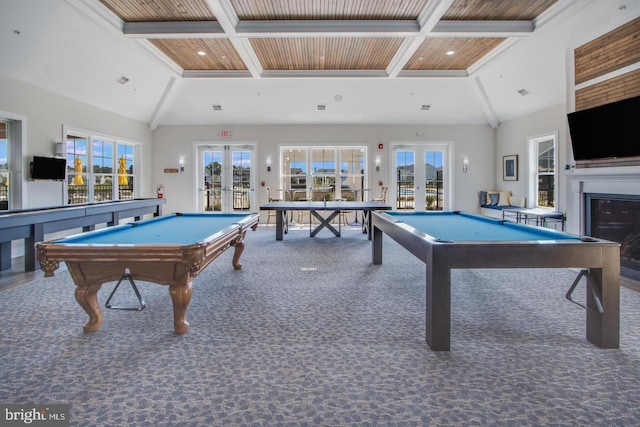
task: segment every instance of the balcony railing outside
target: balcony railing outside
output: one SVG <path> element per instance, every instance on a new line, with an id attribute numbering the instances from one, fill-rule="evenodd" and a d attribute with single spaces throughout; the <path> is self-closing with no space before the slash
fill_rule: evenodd
<path id="1" fill-rule="evenodd" d="M 249 190 L 243 189 L 235 189 L 231 190 L 232 198 L 232 208 L 236 211 L 247 211 L 251 210 L 250 199 L 250 194 Z M 204 192 L 204 200 L 203 205 L 205 211 L 211 211 L 216 212 L 222 210 L 222 189 L 211 189 Z"/>
<path id="2" fill-rule="evenodd" d="M 68 204 L 79 204 L 88 203 L 88 185 L 69 185 L 68 187 Z M 110 201 L 113 200 L 112 184 L 106 184 L 104 185 L 94 185 L 94 202 Z M 134 199 L 135 197 L 132 185 L 118 185 L 118 200 L 127 200 Z"/>
<path id="3" fill-rule="evenodd" d="M 396 184 L 396 209 L 415 209 L 415 183 L 413 179 L 406 179 L 404 180 L 398 180 Z M 442 180 L 436 180 L 425 183 L 425 205 L 427 210 L 443 210 L 444 201 L 443 186 Z"/>
<path id="4" fill-rule="evenodd" d="M 0 185 L 0 210 L 8 210 L 8 187 L 4 185 Z"/>

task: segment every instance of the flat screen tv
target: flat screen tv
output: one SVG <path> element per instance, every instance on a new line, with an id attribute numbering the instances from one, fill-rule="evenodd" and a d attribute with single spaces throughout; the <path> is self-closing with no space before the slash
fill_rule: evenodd
<path id="1" fill-rule="evenodd" d="M 32 179 L 53 180 L 64 180 L 66 175 L 66 159 L 62 158 L 52 158 L 48 157 L 34 156 L 31 165 L 31 175 Z"/>
<path id="2" fill-rule="evenodd" d="M 640 96 L 588 109 L 579 111 L 568 114 L 568 121 L 574 158 L 576 161 L 606 159 L 616 159 L 640 156 Z"/>

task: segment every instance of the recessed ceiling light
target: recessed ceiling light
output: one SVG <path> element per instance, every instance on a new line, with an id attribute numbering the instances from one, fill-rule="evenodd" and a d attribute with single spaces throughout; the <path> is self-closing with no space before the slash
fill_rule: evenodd
<path id="1" fill-rule="evenodd" d="M 206 56 L 207 54 L 207 53 L 201 50 L 202 51 L 197 51 L 197 55 L 202 56 Z"/>
<path id="2" fill-rule="evenodd" d="M 523 96 L 525 96 L 529 94 L 530 92 L 527 90 L 523 88 L 523 89 L 518 90 L 518 93 L 522 95 Z"/>
<path id="3" fill-rule="evenodd" d="M 128 82 L 129 82 L 130 79 L 123 75 L 116 79 L 116 83 L 117 82 L 124 85 L 125 84 Z"/>
<path id="4" fill-rule="evenodd" d="M 455 51 L 451 50 L 450 50 L 446 52 L 446 55 L 451 56 L 455 54 Z"/>
<path id="5" fill-rule="evenodd" d="M 421 107 L 421 110 L 427 111 L 431 109 L 430 108 L 431 106 L 427 104 L 423 104 Z"/>
<path id="6" fill-rule="evenodd" d="M 217 104 L 213 104 L 212 107 L 214 111 L 222 111 L 222 106 Z"/>
<path id="7" fill-rule="evenodd" d="M 317 105 L 317 110 L 320 111 L 325 111 L 326 109 L 326 105 L 320 104 Z"/>

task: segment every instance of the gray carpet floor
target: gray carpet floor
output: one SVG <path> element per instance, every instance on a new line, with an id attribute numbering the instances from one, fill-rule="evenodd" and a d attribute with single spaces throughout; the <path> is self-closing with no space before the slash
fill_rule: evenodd
<path id="1" fill-rule="evenodd" d="M 194 294 L 186 314 L 191 330 L 181 337 L 173 334 L 172 305 L 166 287 L 150 283 L 137 283 L 148 306 L 142 312 L 106 310 L 102 330 L 88 335 L 81 330 L 88 317 L 73 299 L 74 284 L 65 270 L 0 294 L 0 403 L 70 403 L 72 426 L 541 426 L 640 426 L 640 293 L 625 288 L 621 290 L 621 348 L 605 351 L 585 341 L 585 311 L 563 298 L 577 272 L 564 269 L 501 270 L 454 270 L 452 277 L 452 331 L 450 352 L 432 352 L 425 343 L 424 264 L 385 236 L 384 265 L 372 266 L 370 242 L 359 231 L 345 230 L 339 239 L 326 232 L 309 239 L 308 230 L 292 231 L 276 243 L 274 227 L 262 227 L 247 234 L 242 271 L 231 268 L 231 251 L 227 251 L 194 280 Z M 136 303 L 125 285 L 118 292 L 115 303 Z M 103 305 L 115 283 L 104 285 L 98 297 Z"/>

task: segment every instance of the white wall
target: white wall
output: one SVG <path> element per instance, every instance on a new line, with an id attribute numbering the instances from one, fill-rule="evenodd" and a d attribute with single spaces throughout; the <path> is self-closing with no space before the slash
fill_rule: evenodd
<path id="1" fill-rule="evenodd" d="M 374 189 L 372 195 L 377 194 L 379 179 L 387 186 L 390 181 L 389 161 L 390 149 L 389 141 L 441 141 L 453 142 L 454 192 L 453 209 L 478 212 L 478 190 L 495 187 L 495 131 L 486 125 L 464 126 L 407 126 L 385 125 L 272 125 L 268 126 L 161 126 L 153 131 L 153 186 L 163 185 L 167 202 L 164 211 L 168 213 L 194 209 L 197 185 L 195 178 L 194 142 L 212 142 L 255 141 L 258 147 L 257 153 L 258 185 L 262 181 L 272 188 L 279 188 L 278 177 L 278 154 L 280 145 L 320 145 L 365 144 L 369 146 L 369 165 L 373 167 L 375 157 L 380 156 L 381 162 L 380 173 L 370 166 L 368 188 Z M 164 174 L 164 168 L 176 168 L 181 155 L 185 157 L 185 174 Z M 462 173 L 462 160 L 466 156 L 470 162 L 468 173 Z M 221 130 L 229 130 L 232 136 L 223 140 L 218 137 Z M 266 192 L 259 188 L 259 204 L 266 203 Z M 266 157 L 272 158 L 272 172 L 266 173 Z M 384 144 L 384 150 L 377 149 L 380 143 Z"/>
<path id="2" fill-rule="evenodd" d="M 64 204 L 62 196 L 62 183 L 49 181 L 30 181 L 28 165 L 34 155 L 53 156 L 55 152 L 55 142 L 63 139 L 63 125 L 98 132 L 103 134 L 141 142 L 143 151 L 143 172 L 142 178 L 143 192 L 142 197 L 155 197 L 155 189 L 151 189 L 151 132 L 146 124 L 54 93 L 0 75 L 0 111 L 6 112 L 25 117 L 27 123 L 26 140 L 23 144 L 22 185 L 23 191 L 23 208 L 54 206 Z"/>
<path id="3" fill-rule="evenodd" d="M 567 137 L 568 133 L 565 106 L 562 104 L 522 117 L 500 124 L 496 134 L 495 175 L 497 190 L 510 191 L 515 195 L 522 195 L 527 196 L 527 203 L 530 207 L 532 202 L 529 192 L 530 185 L 532 185 L 529 166 L 532 160 L 530 156 L 528 142 L 530 138 L 557 132 L 558 138 L 556 149 L 558 180 L 558 200 L 556 200 L 556 209 L 560 211 L 566 211 L 566 182 L 564 169 L 570 158 L 570 145 L 567 149 Z M 518 154 L 519 164 L 519 181 L 503 181 L 502 172 L 502 156 Z"/>

